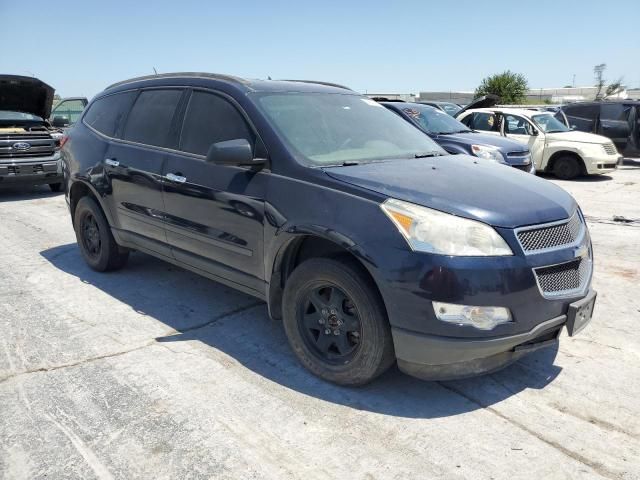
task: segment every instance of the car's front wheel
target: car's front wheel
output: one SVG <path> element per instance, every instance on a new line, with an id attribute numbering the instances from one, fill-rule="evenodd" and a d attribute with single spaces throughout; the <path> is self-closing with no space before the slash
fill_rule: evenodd
<path id="1" fill-rule="evenodd" d="M 567 180 L 575 178 L 581 174 L 581 170 L 579 162 L 575 157 L 571 156 L 564 156 L 557 159 L 554 164 L 553 169 L 554 175 L 560 179 Z"/>
<path id="2" fill-rule="evenodd" d="M 395 360 L 391 333 L 384 306 L 375 285 L 359 265 L 348 259 L 341 261 L 323 258 L 314 258 L 304 262 L 295 269 L 286 283 L 283 300 L 283 315 L 285 331 L 290 344 L 301 363 L 314 374 L 326 380 L 343 385 L 364 385 L 384 372 Z"/>
<path id="3" fill-rule="evenodd" d="M 88 265 L 93 269 L 100 272 L 119 269 L 124 266 L 128 258 L 128 251 L 123 251 L 116 243 L 104 214 L 96 202 L 91 197 L 84 197 L 79 200 L 75 210 L 74 221 L 74 227 L 78 244 L 82 255 Z"/>

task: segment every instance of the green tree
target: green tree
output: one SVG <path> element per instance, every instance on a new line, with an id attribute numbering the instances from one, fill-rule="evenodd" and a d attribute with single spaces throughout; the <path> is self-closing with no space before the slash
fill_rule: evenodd
<path id="1" fill-rule="evenodd" d="M 512 104 L 524 103 L 526 97 L 526 93 L 528 89 L 528 83 L 525 77 L 521 74 L 511 72 L 508 70 L 502 73 L 492 75 L 483 79 L 481 83 L 477 88 L 475 92 L 476 97 L 489 94 L 498 95 L 501 99 L 501 103 Z"/>

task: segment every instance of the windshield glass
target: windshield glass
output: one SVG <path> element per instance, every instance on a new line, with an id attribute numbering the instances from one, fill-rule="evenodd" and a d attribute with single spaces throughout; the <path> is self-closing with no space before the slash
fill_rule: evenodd
<path id="1" fill-rule="evenodd" d="M 533 121 L 546 133 L 550 133 L 567 132 L 571 130 L 563 123 L 556 119 L 554 115 L 550 114 L 544 114 L 542 115 L 536 115 L 532 116 Z"/>
<path id="2" fill-rule="evenodd" d="M 258 104 L 276 129 L 293 150 L 299 160 L 306 164 L 319 166 L 340 165 L 346 162 L 356 162 L 360 163 L 395 158 L 412 158 L 416 155 L 423 155 L 433 153 L 442 154 L 446 153 L 426 135 L 375 101 L 361 96 L 349 94 L 313 93 L 276 93 L 272 94 L 259 94 Z"/>
<path id="3" fill-rule="evenodd" d="M 8 121 L 6 120 L 15 121 L 43 121 L 40 117 L 27 113 L 12 111 L 0 111 L 0 121 Z"/>
<path id="4" fill-rule="evenodd" d="M 421 106 L 411 105 L 401 109 L 403 112 L 411 118 L 422 128 L 431 134 L 446 134 L 466 132 L 470 132 L 469 128 L 446 113 L 433 107 L 427 106 Z"/>

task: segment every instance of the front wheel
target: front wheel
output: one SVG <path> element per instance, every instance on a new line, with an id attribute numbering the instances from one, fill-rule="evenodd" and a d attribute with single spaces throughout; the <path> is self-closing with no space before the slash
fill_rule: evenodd
<path id="1" fill-rule="evenodd" d="M 128 258 L 128 251 L 122 251 L 115 241 L 103 212 L 95 201 L 89 197 L 84 197 L 79 200 L 75 210 L 74 221 L 74 227 L 78 244 L 82 255 L 87 264 L 93 269 L 101 272 L 118 269 L 124 266 Z"/>
<path id="2" fill-rule="evenodd" d="M 359 265 L 348 259 L 342 262 L 332 259 L 316 258 L 305 261 L 295 269 L 286 283 L 283 300 L 283 315 L 285 331 L 292 349 L 302 364 L 314 374 L 333 383 L 353 386 L 366 384 L 384 372 L 395 360 L 390 328 L 383 303 L 374 284 Z"/>
<path id="3" fill-rule="evenodd" d="M 553 171 L 555 176 L 561 179 L 566 180 L 572 179 L 576 177 L 581 174 L 581 169 L 578 161 L 575 157 L 569 156 L 565 156 L 558 158 L 554 164 Z"/>

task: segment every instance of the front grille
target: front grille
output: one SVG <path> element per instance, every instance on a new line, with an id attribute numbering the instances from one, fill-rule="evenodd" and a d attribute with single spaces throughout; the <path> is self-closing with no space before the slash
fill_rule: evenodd
<path id="1" fill-rule="evenodd" d="M 603 144 L 603 148 L 606 154 L 611 155 L 615 155 L 618 153 L 616 148 L 614 144 L 613 143 Z"/>
<path id="2" fill-rule="evenodd" d="M 584 230 L 584 224 L 577 210 L 571 218 L 561 223 L 545 226 L 540 226 L 523 229 L 517 232 L 517 237 L 522 247 L 525 252 L 530 252 L 569 245 L 579 240 Z"/>
<path id="3" fill-rule="evenodd" d="M 584 289 L 590 278 L 592 267 L 592 263 L 589 249 L 589 255 L 562 264 L 538 268 L 534 269 L 538 284 L 543 295 L 549 297 L 570 295 L 574 293 L 579 293 Z"/>
<path id="4" fill-rule="evenodd" d="M 55 153 L 56 141 L 50 135 L 46 134 L 10 134 L 0 135 L 0 160 L 6 159 L 11 160 L 15 159 L 50 156 Z M 29 148 L 25 150 L 15 148 L 16 143 L 25 143 L 29 144 Z"/>

